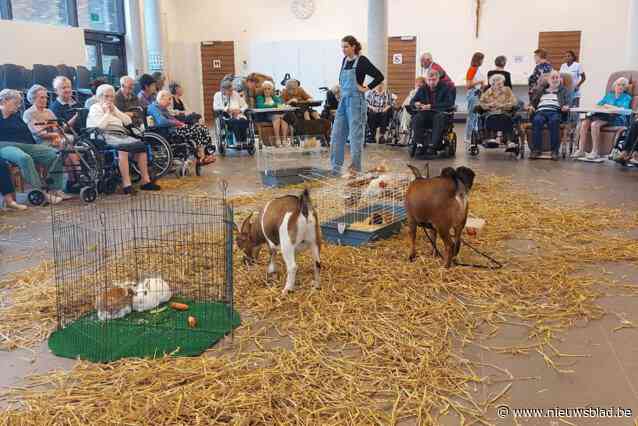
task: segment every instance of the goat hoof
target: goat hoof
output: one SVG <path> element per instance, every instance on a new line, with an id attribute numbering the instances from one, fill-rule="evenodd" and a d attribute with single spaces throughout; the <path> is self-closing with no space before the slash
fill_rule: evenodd
<path id="1" fill-rule="evenodd" d="M 284 290 L 282 292 L 282 296 L 285 296 L 290 293 L 294 292 L 294 288 L 284 288 Z"/>
<path id="2" fill-rule="evenodd" d="M 409 256 L 409 260 L 410 262 L 414 262 L 416 259 L 416 254 L 413 254 Z"/>

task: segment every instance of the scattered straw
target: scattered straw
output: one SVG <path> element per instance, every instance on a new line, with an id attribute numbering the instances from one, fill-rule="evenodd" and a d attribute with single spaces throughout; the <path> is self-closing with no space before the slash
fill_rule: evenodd
<path id="1" fill-rule="evenodd" d="M 611 261 L 636 261 L 638 242 L 620 237 L 601 237 L 602 230 L 637 226 L 615 209 L 570 209 L 542 202 L 525 192 L 513 190 L 506 179 L 487 178 L 478 182 L 470 200 L 472 213 L 488 220 L 475 243 L 507 264 L 498 272 L 460 267 L 444 270 L 439 260 L 430 257 L 425 237 L 420 233 L 417 262 L 409 263 L 406 230 L 400 236 L 363 248 L 324 246 L 322 253 L 322 290 L 311 291 L 312 262 L 307 253 L 298 257 L 298 292 L 281 298 L 284 272 L 274 284 L 266 282 L 266 255 L 256 267 L 244 267 L 240 256 L 235 256 L 235 303 L 246 322 L 237 331 L 232 346 L 212 350 L 208 355 L 191 359 L 125 360 L 105 366 L 79 362 L 71 371 L 32 376 L 27 387 L 15 390 L 5 397 L 14 404 L 0 422 L 6 424 L 216 424 L 391 424 L 407 420 L 419 424 L 439 424 L 438 417 L 451 413 L 467 424 L 493 424 L 487 416 L 488 408 L 507 399 L 513 382 L 536 378 L 517 378 L 504 369 L 465 358 L 464 351 L 467 346 L 511 354 L 540 353 L 548 367 L 564 373 L 571 371 L 574 359 L 588 354 L 563 354 L 554 346 L 577 321 L 600 319 L 606 312 L 595 303 L 610 280 L 575 274 L 584 266 Z M 506 325 L 524 325 L 528 338 L 506 347 L 495 347 L 489 342 Z M 531 254 L 506 250 L 506 241 L 512 239 L 533 239 L 538 249 Z M 256 195 L 235 200 L 236 205 L 252 209 L 277 192 L 267 191 Z M 484 397 L 477 396 L 476 387 L 489 384 L 500 387 Z M 481 262 L 464 247 L 461 251 L 462 261 Z M 636 291 L 625 284 L 622 292 L 636 296 Z M 477 374 L 480 368 L 491 370 L 486 378 Z M 0 313 L 0 324 L 6 323 L 6 309 Z"/>

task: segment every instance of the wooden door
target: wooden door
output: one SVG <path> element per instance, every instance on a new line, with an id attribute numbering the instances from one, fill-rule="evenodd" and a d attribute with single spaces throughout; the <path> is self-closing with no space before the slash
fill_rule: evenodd
<path id="1" fill-rule="evenodd" d="M 400 105 L 414 87 L 414 82 L 416 75 L 416 37 L 412 36 L 403 36 L 399 37 L 389 37 L 388 41 L 387 82 L 387 86 L 397 97 Z"/>
<path id="2" fill-rule="evenodd" d="M 204 104 L 204 116 L 207 124 L 211 124 L 213 120 L 213 113 L 212 108 L 214 95 L 219 89 L 220 82 L 225 75 L 231 74 L 235 73 L 234 41 L 208 41 L 201 43 L 202 85 Z"/>
<path id="3" fill-rule="evenodd" d="M 559 70 L 562 63 L 564 63 L 564 56 L 567 50 L 573 50 L 578 56 L 580 55 L 581 35 L 581 31 L 551 31 L 549 32 L 539 32 L 539 37 L 538 46 L 548 52 L 548 59 L 554 69 Z"/>

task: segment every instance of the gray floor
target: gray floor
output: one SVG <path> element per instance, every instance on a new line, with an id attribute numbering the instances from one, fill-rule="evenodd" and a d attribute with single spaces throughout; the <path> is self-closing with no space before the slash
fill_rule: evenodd
<path id="1" fill-rule="evenodd" d="M 633 419 L 568 419 L 572 424 L 611 425 L 638 425 L 638 329 L 627 329 L 615 332 L 620 317 L 638 324 L 638 299 L 608 296 L 599 302 L 610 312 L 604 319 L 576 326 L 568 332 L 558 348 L 565 353 L 588 354 L 583 358 L 575 358 L 571 367 L 577 374 L 561 375 L 546 367 L 540 355 L 502 355 L 477 349 L 474 355 L 477 359 L 506 368 L 517 377 L 530 377 L 530 380 L 515 382 L 510 392 L 508 405 L 515 408 L 588 407 L 619 407 L 633 409 Z M 511 177 L 515 185 L 525 188 L 557 203 L 607 207 L 621 207 L 633 215 L 638 205 L 638 169 L 624 169 L 614 164 L 592 164 L 567 160 L 556 162 L 545 160 L 514 160 L 500 150 L 482 152 L 478 158 L 468 158 L 461 148 L 455 160 L 436 160 L 429 162 L 433 172 L 449 164 L 468 165 L 479 174 L 491 174 Z M 0 212 L 0 276 L 32 266 L 50 257 L 49 250 L 50 245 L 49 210 L 45 208 L 31 208 L 25 213 Z M 57 358 L 49 353 L 45 343 L 34 352 L 0 352 L 0 388 L 16 385 L 26 374 L 73 366 L 73 361 Z M 228 179 L 232 193 L 250 193 L 262 187 L 256 169 L 256 159 L 242 153 L 218 159 L 217 163 L 205 169 L 205 173 Z M 395 167 L 410 160 L 405 149 L 372 145 L 366 148 L 366 163 L 374 165 L 384 159 Z M 588 272 L 595 274 L 610 273 L 619 279 L 638 284 L 638 263 L 615 263 L 604 265 L 593 265 Z M 502 346 L 520 339 L 527 330 L 513 326 L 504 330 L 491 344 Z M 526 425 L 569 424 L 547 419 L 541 421 L 520 419 L 517 423 Z M 218 191 L 217 179 L 209 179 L 199 190 L 212 193 Z M 513 242 L 512 249 L 522 251 L 534 250 L 533 242 Z M 2 231 L 2 224 L 15 225 L 10 231 Z M 502 424 L 516 424 L 509 416 Z M 450 418 L 445 423 L 458 424 L 458 419 Z M 488 370 L 476 373 L 483 376 L 491 374 Z M 424 161 L 409 161 L 416 165 Z"/>

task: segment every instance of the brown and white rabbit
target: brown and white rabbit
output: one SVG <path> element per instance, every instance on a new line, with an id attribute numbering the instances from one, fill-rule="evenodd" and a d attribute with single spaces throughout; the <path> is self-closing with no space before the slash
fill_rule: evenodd
<path id="1" fill-rule="evenodd" d="M 99 293 L 96 299 L 96 308 L 99 321 L 111 320 L 124 317 L 132 311 L 132 307 L 135 282 L 127 282 L 115 286 Z"/>

